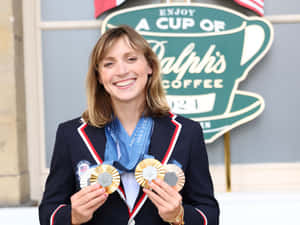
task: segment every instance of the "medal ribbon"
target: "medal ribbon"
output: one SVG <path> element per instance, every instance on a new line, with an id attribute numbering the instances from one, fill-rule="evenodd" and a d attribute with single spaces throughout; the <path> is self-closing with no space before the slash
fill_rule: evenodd
<path id="1" fill-rule="evenodd" d="M 106 143 L 105 150 L 105 163 L 110 164 L 117 168 L 120 173 L 127 172 L 133 172 L 137 164 L 142 160 L 143 160 L 148 151 L 153 126 L 153 122 L 152 118 L 148 117 L 141 117 L 137 124 L 135 129 L 131 136 L 129 136 L 119 120 L 116 118 L 109 124 L 105 126 Z"/>

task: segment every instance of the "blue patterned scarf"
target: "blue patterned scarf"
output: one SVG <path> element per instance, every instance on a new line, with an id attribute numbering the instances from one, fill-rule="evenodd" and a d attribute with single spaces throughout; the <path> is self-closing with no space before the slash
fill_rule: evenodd
<path id="1" fill-rule="evenodd" d="M 153 122 L 152 118 L 148 117 L 141 117 L 136 126 L 136 127 L 131 136 L 129 136 L 119 120 L 116 117 L 112 122 L 105 126 L 106 143 L 105 150 L 105 163 L 110 164 L 114 166 L 118 169 L 120 173 L 125 172 L 132 172 L 135 168 L 138 163 L 144 158 L 145 154 L 147 154 L 150 142 L 151 134 L 152 134 Z"/>

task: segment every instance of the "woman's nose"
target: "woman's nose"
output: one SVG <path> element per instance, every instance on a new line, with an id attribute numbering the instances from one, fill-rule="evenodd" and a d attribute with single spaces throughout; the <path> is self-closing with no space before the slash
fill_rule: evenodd
<path id="1" fill-rule="evenodd" d="M 123 75 L 128 73 L 128 66 L 124 61 L 123 63 L 122 61 L 118 63 L 118 68 L 117 66 L 118 71 L 117 71 L 119 75 Z"/>

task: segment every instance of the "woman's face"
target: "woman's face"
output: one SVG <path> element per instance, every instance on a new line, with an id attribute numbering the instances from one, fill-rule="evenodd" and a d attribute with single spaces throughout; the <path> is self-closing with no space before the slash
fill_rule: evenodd
<path id="1" fill-rule="evenodd" d="M 115 42 L 109 50 L 99 65 L 99 81 L 104 87 L 106 91 L 110 94 L 113 104 L 127 103 L 144 104 L 145 100 L 145 89 L 148 78 L 148 75 L 152 73 L 152 70 L 148 64 L 142 52 L 134 50 L 130 45 L 128 39 L 124 37 L 122 37 Z"/>

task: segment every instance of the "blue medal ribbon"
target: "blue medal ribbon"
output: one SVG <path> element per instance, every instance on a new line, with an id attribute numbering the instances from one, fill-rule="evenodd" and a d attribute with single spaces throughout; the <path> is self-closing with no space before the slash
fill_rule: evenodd
<path id="1" fill-rule="evenodd" d="M 118 169 L 119 173 L 128 172 L 133 172 L 137 164 L 147 156 L 153 126 L 153 122 L 152 118 L 148 117 L 141 117 L 134 131 L 131 136 L 129 136 L 119 120 L 116 117 L 112 122 L 105 126 L 106 144 L 105 149 L 105 153 L 104 157 L 105 159 L 104 163 L 112 165 Z"/>

